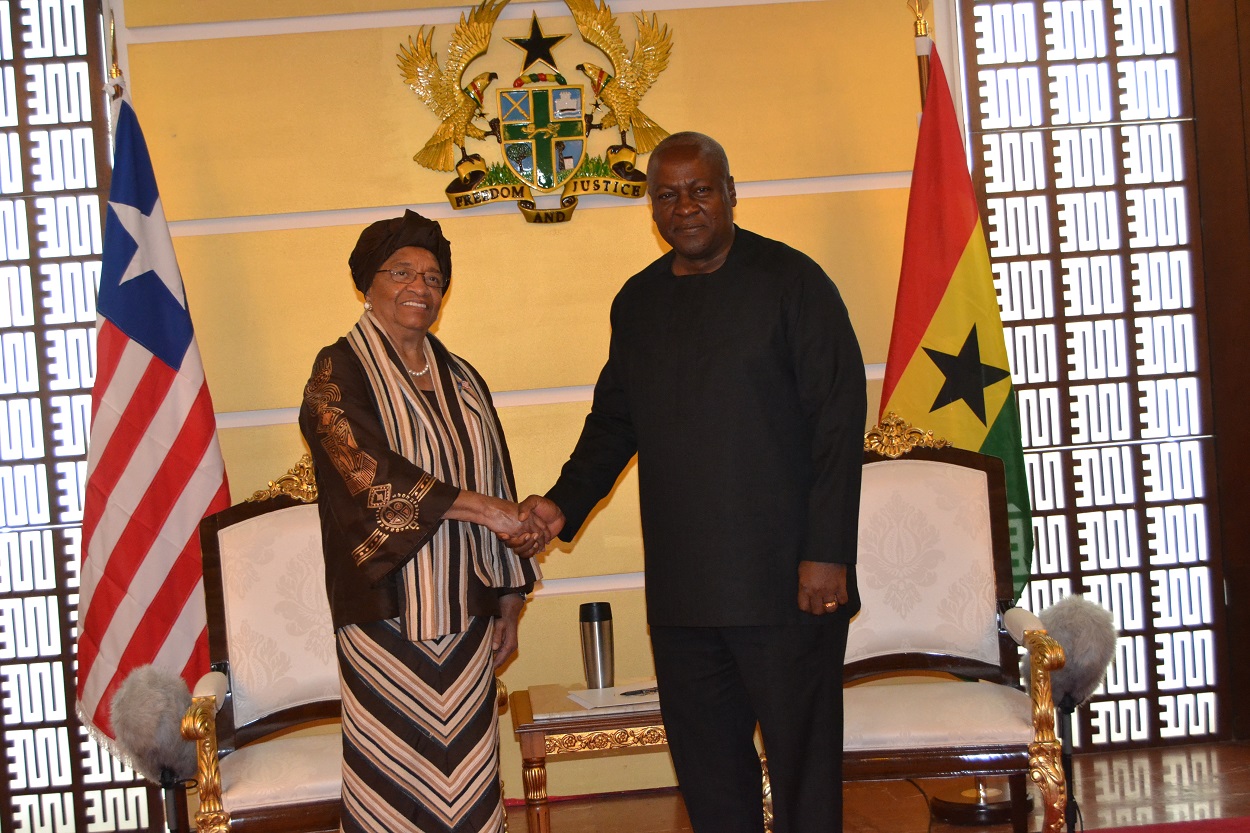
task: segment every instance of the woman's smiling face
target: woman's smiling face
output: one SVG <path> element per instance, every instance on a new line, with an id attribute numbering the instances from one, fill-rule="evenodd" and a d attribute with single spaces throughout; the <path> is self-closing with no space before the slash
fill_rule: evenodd
<path id="1" fill-rule="evenodd" d="M 410 246 L 398 249 L 382 264 L 365 296 L 372 304 L 374 316 L 395 340 L 405 340 L 419 333 L 423 337 L 438 318 L 444 290 L 427 285 L 423 276 L 434 275 L 442 277 L 437 258 L 427 249 Z M 389 270 L 401 270 L 417 275 L 411 283 L 405 284 L 398 281 L 389 274 Z"/>

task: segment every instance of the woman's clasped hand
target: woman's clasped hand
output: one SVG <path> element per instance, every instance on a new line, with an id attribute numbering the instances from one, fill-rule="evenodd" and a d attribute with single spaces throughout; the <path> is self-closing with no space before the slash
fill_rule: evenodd
<path id="1" fill-rule="evenodd" d="M 526 511 L 518 504 L 511 504 L 517 512 L 518 531 L 511 535 L 500 535 L 502 541 L 520 557 L 530 558 L 545 550 L 555 533 L 536 513 Z"/>

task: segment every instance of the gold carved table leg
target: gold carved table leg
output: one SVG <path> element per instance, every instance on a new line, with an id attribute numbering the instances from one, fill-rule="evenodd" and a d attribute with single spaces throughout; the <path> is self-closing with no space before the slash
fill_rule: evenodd
<path id="1" fill-rule="evenodd" d="M 547 777 L 545 765 L 545 756 L 535 757 L 523 757 L 523 779 L 526 804 L 528 829 L 533 833 L 550 833 L 550 812 L 547 797 Z"/>
<path id="2" fill-rule="evenodd" d="M 550 833 L 550 813 L 547 797 L 546 746 L 545 732 L 536 732 L 532 731 L 519 734 L 523 764 L 523 783 L 527 814 L 527 822 L 530 833 Z"/>

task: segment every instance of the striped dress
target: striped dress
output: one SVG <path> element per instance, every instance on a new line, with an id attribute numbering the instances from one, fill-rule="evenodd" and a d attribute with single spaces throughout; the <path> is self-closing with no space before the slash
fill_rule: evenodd
<path id="1" fill-rule="evenodd" d="M 381 330 L 367 313 L 348 337 L 321 351 L 306 390 L 300 423 L 317 465 L 328 592 L 335 621 L 342 688 L 344 752 L 342 830 L 349 831 L 492 833 L 503 830 L 504 818 L 498 768 L 498 724 L 491 640 L 499 593 L 528 591 L 538 576 L 536 564 L 514 555 L 485 527 L 441 518 L 461 488 L 515 500 L 510 460 L 488 389 L 475 371 L 429 335 L 426 349 L 436 391 L 418 392 Z"/>
<path id="2" fill-rule="evenodd" d="M 502 831 L 503 812 L 498 771 L 498 733 L 494 675 L 491 666 L 491 619 L 474 618 L 468 631 L 428 641 L 409 642 L 396 620 L 349 626 L 338 632 L 338 650 L 342 679 L 344 747 L 343 831 Z"/>

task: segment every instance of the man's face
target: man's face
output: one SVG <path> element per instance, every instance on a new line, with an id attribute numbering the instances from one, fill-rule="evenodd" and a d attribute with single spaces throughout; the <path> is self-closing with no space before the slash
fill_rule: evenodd
<path id="1" fill-rule="evenodd" d="M 673 267 L 675 274 L 695 274 L 713 272 L 723 264 L 733 241 L 733 208 L 736 204 L 736 193 L 732 177 L 713 159 L 701 154 L 697 148 L 681 146 L 668 151 L 656 161 L 647 174 L 653 219 L 662 238 L 674 249 L 676 256 Z"/>

